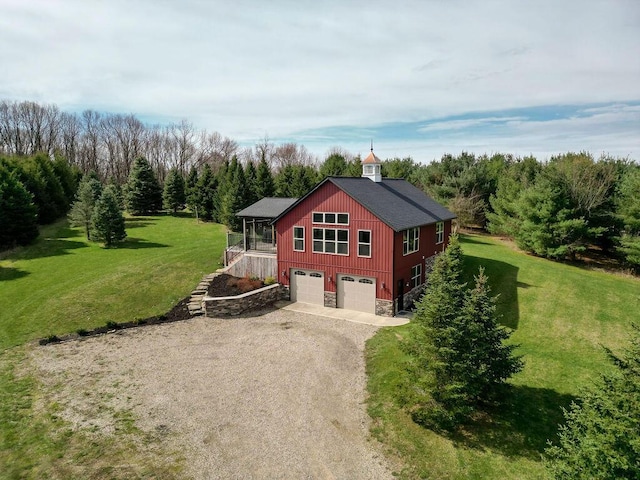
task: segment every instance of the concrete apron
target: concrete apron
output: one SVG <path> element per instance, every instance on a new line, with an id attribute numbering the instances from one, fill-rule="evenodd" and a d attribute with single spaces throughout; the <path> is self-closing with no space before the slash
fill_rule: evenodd
<path id="1" fill-rule="evenodd" d="M 377 316 L 373 314 L 342 309 L 326 307 L 318 305 L 286 301 L 282 300 L 274 303 L 276 307 L 291 311 L 344 320 L 352 322 L 382 327 L 388 327 L 404 325 L 410 322 L 410 315 L 405 315 L 394 317 L 389 317 Z"/>

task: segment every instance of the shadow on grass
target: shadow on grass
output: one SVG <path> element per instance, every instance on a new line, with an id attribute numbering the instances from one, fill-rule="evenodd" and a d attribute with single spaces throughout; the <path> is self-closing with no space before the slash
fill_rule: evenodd
<path id="1" fill-rule="evenodd" d="M 524 457 L 534 460 L 539 460 L 547 445 L 548 440 L 557 441 L 558 426 L 564 422 L 562 408 L 568 408 L 571 402 L 577 399 L 572 395 L 559 393 L 554 390 L 545 388 L 534 388 L 526 386 L 511 386 L 507 393 L 508 399 L 504 405 L 491 411 L 488 417 L 469 427 L 462 433 L 456 434 L 449 437 L 455 442 L 474 449 L 495 451 L 509 457 Z"/>
<path id="2" fill-rule="evenodd" d="M 487 245 L 492 245 L 492 243 L 487 241 L 483 241 L 481 236 L 464 234 L 463 233 L 459 235 L 462 243 L 478 244 Z"/>
<path id="3" fill-rule="evenodd" d="M 11 267 L 0 267 L 0 282 L 4 281 L 8 281 L 18 279 L 26 276 L 30 274 L 30 272 Z"/>
<path id="4" fill-rule="evenodd" d="M 481 266 L 485 268 L 485 274 L 488 278 L 492 296 L 498 296 L 497 301 L 497 313 L 500 318 L 500 323 L 514 330 L 518 328 L 519 318 L 518 288 L 530 288 L 535 286 L 517 281 L 519 268 L 505 262 L 479 257 L 464 255 L 464 278 L 470 288 L 474 286 L 474 276 L 478 274 L 479 269 Z"/>
<path id="5" fill-rule="evenodd" d="M 125 218 L 125 229 L 132 229 L 145 227 L 151 225 L 155 225 L 156 223 L 152 217 L 134 217 L 130 218 Z"/>
<path id="6" fill-rule="evenodd" d="M 165 248 L 170 246 L 170 245 L 147 241 L 139 238 L 127 237 L 125 241 L 114 245 L 110 248 L 121 249 L 135 249 L 158 248 Z"/>
<path id="7" fill-rule="evenodd" d="M 60 238 L 39 238 L 37 242 L 30 246 L 16 250 L 14 254 L 8 256 L 5 258 L 27 260 L 64 255 L 69 255 L 71 250 L 89 247 L 86 243 L 81 241 L 77 241 Z"/>

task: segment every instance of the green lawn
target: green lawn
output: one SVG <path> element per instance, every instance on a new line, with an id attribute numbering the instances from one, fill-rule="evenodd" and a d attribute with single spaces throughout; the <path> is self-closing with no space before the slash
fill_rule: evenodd
<path id="1" fill-rule="evenodd" d="M 115 412 L 117 435 L 98 437 L 87 432 L 74 430 L 57 416 L 58 406 L 48 402 L 47 392 L 34 374 L 28 360 L 28 349 L 37 348 L 31 341 L 53 334 L 62 334 L 104 325 L 109 321 L 121 322 L 165 313 L 179 300 L 186 297 L 204 275 L 218 269 L 225 242 L 223 225 L 197 223 L 193 218 L 176 216 L 128 217 L 126 224 L 128 239 L 121 245 L 108 250 L 85 240 L 82 230 L 69 228 L 65 221 L 43 228 L 39 240 L 31 246 L 0 254 L 0 479 L 79 478 L 173 478 L 181 471 L 180 454 L 175 452 L 159 452 L 153 436 L 136 430 L 130 411 Z"/>
<path id="2" fill-rule="evenodd" d="M 467 278 L 471 280 L 481 264 L 485 267 L 494 295 L 499 294 L 498 303 L 503 323 L 514 329 L 512 340 L 521 345 L 517 353 L 525 355 L 525 369 L 513 379 L 512 395 L 508 404 L 484 422 L 460 434 L 445 437 L 416 426 L 397 404 L 395 394 L 402 384 L 404 355 L 400 345 L 407 332 L 406 328 L 384 329 L 367 344 L 367 365 L 369 376 L 369 410 L 374 420 L 373 432 L 385 445 L 390 455 L 399 459 L 398 468 L 401 478 L 501 479 L 510 478 L 527 479 L 548 478 L 540 460 L 548 439 L 555 439 L 558 423 L 563 420 L 561 408 L 573 400 L 581 387 L 587 385 L 609 366 L 601 345 L 617 350 L 626 345 L 631 321 L 638 321 L 640 308 L 640 280 L 623 276 L 588 270 L 525 255 L 498 240 L 483 236 L 465 235 L 462 240 Z"/>
<path id="3" fill-rule="evenodd" d="M 63 334 L 104 325 L 108 321 L 121 322 L 165 313 L 178 301 L 188 295 L 204 274 L 211 273 L 218 268 L 225 242 L 223 225 L 200 223 L 191 218 L 169 216 L 129 217 L 126 222 L 127 240 L 116 248 L 106 249 L 85 240 L 82 229 L 69 229 L 66 220 L 44 228 L 38 241 L 32 246 L 7 254 L 0 254 L 0 350 L 52 334 Z"/>

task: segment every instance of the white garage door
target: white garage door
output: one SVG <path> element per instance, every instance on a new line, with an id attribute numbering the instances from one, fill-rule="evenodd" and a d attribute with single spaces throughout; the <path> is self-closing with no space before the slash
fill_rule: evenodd
<path id="1" fill-rule="evenodd" d="M 376 285 L 375 278 L 361 277 L 357 276 L 340 274 L 338 275 L 337 294 L 337 307 L 346 309 L 371 313 L 375 313 Z"/>
<path id="2" fill-rule="evenodd" d="M 290 285 L 291 301 L 296 302 L 309 303 L 313 304 L 324 305 L 324 276 L 322 272 L 297 269 L 291 269 L 290 274 Z"/>

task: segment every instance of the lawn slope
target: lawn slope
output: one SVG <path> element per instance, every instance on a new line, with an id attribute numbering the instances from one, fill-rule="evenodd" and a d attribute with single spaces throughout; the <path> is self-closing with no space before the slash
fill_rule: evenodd
<path id="1" fill-rule="evenodd" d="M 204 274 L 214 272 L 218 267 L 224 245 L 224 229 L 221 225 L 197 223 L 194 219 L 170 216 L 130 217 L 126 220 L 127 240 L 114 248 L 106 249 L 87 241 L 81 229 L 71 229 L 65 220 L 44 228 L 40 238 L 33 246 L 0 255 L 0 350 L 48 335 L 69 333 L 81 328 L 88 329 L 104 325 L 108 321 L 120 322 L 164 313 L 193 289 Z"/>
<path id="2" fill-rule="evenodd" d="M 390 455 L 398 460 L 398 470 L 402 478 L 500 479 L 509 478 L 548 478 L 540 460 L 548 439 L 555 439 L 557 424 L 563 420 L 561 409 L 575 399 L 581 387 L 588 384 L 609 367 L 601 344 L 618 351 L 625 345 L 632 321 L 637 321 L 640 308 L 640 283 L 638 279 L 583 269 L 526 255 L 509 245 L 491 237 L 468 235 L 461 237 L 467 278 L 470 282 L 481 264 L 485 267 L 494 295 L 498 295 L 498 308 L 504 324 L 514 329 L 512 341 L 521 345 L 517 353 L 524 355 L 525 369 L 513 379 L 513 391 L 508 405 L 484 421 L 461 434 L 445 437 L 415 425 L 398 404 L 396 393 L 403 385 L 403 353 L 401 347 L 407 328 L 383 329 L 367 343 L 367 366 L 369 377 L 369 411 L 374 420 L 372 433 L 385 444 Z"/>

